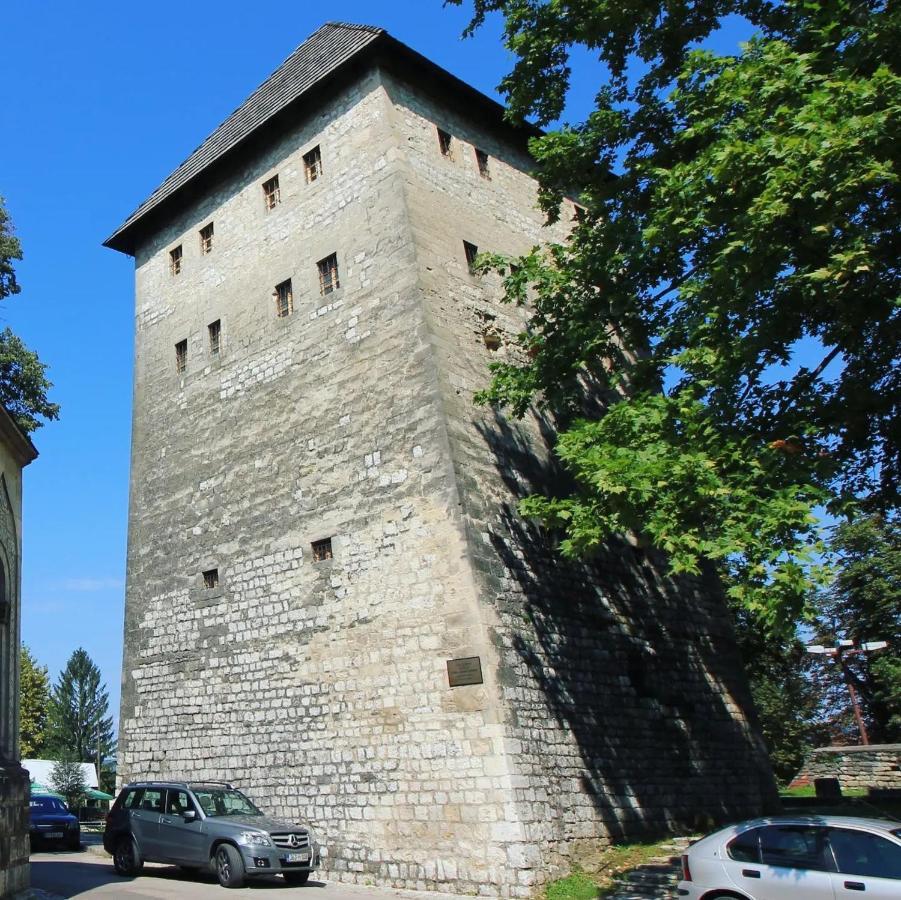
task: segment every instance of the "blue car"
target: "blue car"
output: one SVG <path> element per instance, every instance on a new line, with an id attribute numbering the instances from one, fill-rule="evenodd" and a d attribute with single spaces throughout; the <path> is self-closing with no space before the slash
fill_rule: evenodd
<path id="1" fill-rule="evenodd" d="M 54 843 L 71 850 L 78 850 L 80 846 L 80 827 L 78 818 L 70 812 L 63 801 L 56 796 L 45 794 L 33 794 L 30 799 L 30 838 L 33 849 L 40 844 Z"/>

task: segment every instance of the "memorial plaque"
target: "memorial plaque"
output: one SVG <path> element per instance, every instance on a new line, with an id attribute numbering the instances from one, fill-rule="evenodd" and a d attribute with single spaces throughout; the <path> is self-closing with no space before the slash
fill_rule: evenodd
<path id="1" fill-rule="evenodd" d="M 450 687 L 478 684 L 483 684 L 480 657 L 476 656 L 447 661 L 448 678 Z"/>

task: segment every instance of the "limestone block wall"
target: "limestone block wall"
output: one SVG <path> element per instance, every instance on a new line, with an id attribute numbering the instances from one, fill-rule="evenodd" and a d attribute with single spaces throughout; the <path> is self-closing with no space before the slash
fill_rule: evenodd
<path id="1" fill-rule="evenodd" d="M 892 745 L 844 746 L 817 748 L 810 753 L 802 769 L 802 777 L 811 780 L 822 777 L 837 778 L 843 790 L 864 789 L 878 789 L 901 790 L 901 744 Z"/>
<path id="2" fill-rule="evenodd" d="M 411 181 L 408 194 L 428 321 L 440 373 L 439 381 L 470 554 L 495 654 L 511 770 L 509 862 L 523 887 L 545 880 L 555 865 L 564 866 L 583 840 L 632 838 L 671 827 L 757 813 L 776 804 L 775 787 L 763 747 L 754 727 L 749 695 L 721 595 L 713 582 L 668 579 L 664 560 L 620 543 L 587 566 L 559 559 L 553 539 L 519 519 L 514 504 L 531 490 L 552 490 L 562 477 L 552 462 L 553 422 L 534 417 L 521 423 L 473 406 L 472 394 L 486 383 L 488 363 L 516 352 L 508 342 L 524 325 L 519 311 L 499 303 L 502 287 L 497 276 L 472 276 L 461 247 L 464 239 L 484 250 L 517 253 L 564 236 L 574 213 L 568 202 L 557 225 L 549 229 L 535 208 L 535 184 L 527 175 L 528 161 L 495 141 L 491 134 L 405 85 L 390 87 L 404 133 Z M 451 160 L 435 151 L 435 123 L 454 136 Z M 479 175 L 474 148 L 489 152 L 490 180 Z M 500 347 L 484 340 L 489 331 L 501 337 Z"/>
<path id="3" fill-rule="evenodd" d="M 472 891 L 505 881 L 506 854 L 496 841 L 506 799 L 503 731 L 493 683 L 449 690 L 446 659 L 489 653 L 458 507 L 399 173 L 399 151 L 387 121 L 391 111 L 374 75 L 289 133 L 267 156 L 190 210 L 138 254 L 136 380 L 119 776 L 124 780 L 153 776 L 230 779 L 273 814 L 310 820 L 322 834 L 331 878 Z M 341 288 L 320 297 L 316 260 L 337 252 Z M 272 289 L 292 277 L 294 314 L 276 319 Z M 303 178 L 302 155 L 319 144 L 324 176 L 312 185 Z M 278 173 L 282 203 L 266 213 L 260 183 Z M 197 231 L 212 219 L 216 227 L 212 253 L 201 255 Z M 208 351 L 206 325 L 221 321 L 222 348 L 214 358 Z M 334 557 L 314 562 L 310 545 L 330 536 Z M 171 275 L 167 254 L 178 243 L 183 247 L 182 272 Z M 175 344 L 188 340 L 187 370 L 175 372 Z M 219 585 L 205 588 L 202 573 L 217 569 Z"/>

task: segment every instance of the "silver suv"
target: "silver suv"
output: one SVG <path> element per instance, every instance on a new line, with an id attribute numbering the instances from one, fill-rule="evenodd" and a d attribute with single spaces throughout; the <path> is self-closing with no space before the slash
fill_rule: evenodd
<path id="1" fill-rule="evenodd" d="M 288 883 L 302 885 L 320 864 L 320 848 L 309 826 L 276 820 L 265 816 L 246 796 L 229 784 L 221 782 L 190 782 L 144 781 L 126 784 L 108 815 L 103 847 L 112 855 L 116 873 L 127 876 L 136 876 L 145 861 L 175 864 L 187 870 L 207 869 L 214 872 L 223 887 L 240 888 L 248 876 L 282 874 Z"/>

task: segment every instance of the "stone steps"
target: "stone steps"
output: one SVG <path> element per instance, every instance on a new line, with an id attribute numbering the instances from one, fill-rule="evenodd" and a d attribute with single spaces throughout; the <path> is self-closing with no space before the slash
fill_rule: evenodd
<path id="1" fill-rule="evenodd" d="M 681 876 L 681 855 L 692 841 L 688 838 L 676 839 L 666 845 L 662 848 L 673 855 L 653 858 L 648 862 L 620 874 L 614 878 L 614 891 L 606 896 L 606 900 L 674 900 L 678 897 L 676 889 Z"/>

